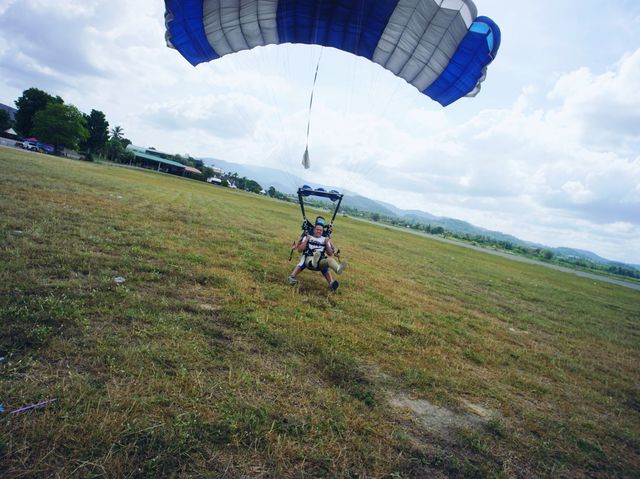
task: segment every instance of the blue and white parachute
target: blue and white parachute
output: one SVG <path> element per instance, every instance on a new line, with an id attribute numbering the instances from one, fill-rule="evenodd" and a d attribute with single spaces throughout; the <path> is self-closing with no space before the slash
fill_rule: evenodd
<path id="1" fill-rule="evenodd" d="M 486 68 L 494 60 L 500 45 L 500 29 L 491 19 L 477 15 L 477 9 L 472 0 L 165 0 L 168 44 L 176 49 L 193 65 L 213 60 L 228 54 L 264 45 L 288 43 L 313 44 L 336 48 L 369 59 L 402 78 L 445 107 L 464 96 L 476 96 L 486 75 Z"/>

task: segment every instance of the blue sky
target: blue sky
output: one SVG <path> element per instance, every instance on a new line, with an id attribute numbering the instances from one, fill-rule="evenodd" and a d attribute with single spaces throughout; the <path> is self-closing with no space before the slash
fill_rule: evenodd
<path id="1" fill-rule="evenodd" d="M 492 17 L 503 29 L 502 48 L 477 99 L 463 99 L 446 110 L 378 66 L 327 48 L 323 51 L 310 139 L 312 170 L 305 172 L 299 165 L 305 142 L 308 96 L 320 48 L 299 46 L 267 47 L 245 52 L 194 68 L 164 44 L 163 2 L 148 0 L 0 0 L 0 102 L 11 104 L 25 88 L 35 86 L 61 96 L 84 111 L 103 110 L 112 125 L 121 125 L 134 143 L 179 153 L 276 167 L 313 180 L 342 187 L 407 208 L 454 217 L 544 244 L 588 249 L 613 259 L 640 264 L 640 34 L 640 2 L 627 0 L 536 1 L 475 0 L 480 14 Z"/>

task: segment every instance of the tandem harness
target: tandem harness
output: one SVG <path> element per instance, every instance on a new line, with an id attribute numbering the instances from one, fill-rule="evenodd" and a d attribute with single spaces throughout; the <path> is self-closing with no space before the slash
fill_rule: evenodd
<path id="1" fill-rule="evenodd" d="M 319 225 L 323 226 L 323 238 L 330 239 L 333 228 L 333 224 L 335 220 L 341 204 L 344 195 L 334 190 L 328 192 L 322 188 L 314 189 L 307 185 L 302 186 L 304 187 L 299 188 L 297 193 L 303 219 L 301 235 L 299 239 L 295 240 L 292 244 L 290 252 L 289 261 L 291 261 L 294 252 L 302 240 L 308 235 L 313 236 L 315 226 Z M 306 216 L 304 201 L 304 197 L 316 197 L 328 199 L 332 202 L 336 204 L 330 224 L 327 224 L 325 219 L 321 216 L 317 217 L 315 222 L 309 221 Z M 305 257 L 311 256 L 313 253 L 308 246 L 304 253 Z M 339 259 L 340 250 L 334 250 L 334 255 Z M 320 259 L 324 259 L 325 255 L 323 251 Z M 317 268 L 307 267 L 312 270 L 320 270 Z"/>

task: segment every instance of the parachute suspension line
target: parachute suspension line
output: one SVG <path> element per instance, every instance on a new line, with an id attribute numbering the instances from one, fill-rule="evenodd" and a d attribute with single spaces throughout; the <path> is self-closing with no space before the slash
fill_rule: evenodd
<path id="1" fill-rule="evenodd" d="M 287 134 L 288 129 L 285 123 L 282 112 L 282 103 L 278 99 L 278 93 L 274 91 L 270 81 L 261 83 L 267 85 L 266 89 L 270 99 L 271 104 L 274 109 L 276 117 L 280 125 L 280 145 L 275 146 L 269 154 L 270 158 L 274 151 L 275 153 L 274 157 L 280 168 L 286 174 L 288 186 L 294 191 L 299 187 L 298 183 L 291 171 L 291 162 L 294 157 L 292 147 Z M 265 47 L 261 50 L 266 54 L 258 56 L 259 66 L 265 76 L 264 72 L 269 70 L 267 65 L 277 65 L 280 70 L 280 75 L 284 73 L 286 80 L 291 81 L 292 77 L 289 66 L 289 55 L 286 48 L 281 49 L 269 47 Z M 283 152 L 286 157 L 282 158 Z M 281 151 L 280 146 L 285 150 Z"/>
<path id="2" fill-rule="evenodd" d="M 306 138 L 305 151 L 303 155 L 302 164 L 305 169 L 310 169 L 310 161 L 308 149 L 309 145 L 310 127 L 311 119 L 311 115 L 313 104 L 314 94 L 318 76 L 318 73 L 324 47 L 321 47 L 320 53 L 316 67 L 315 72 L 310 98 L 308 116 L 308 122 L 307 127 Z"/>
<path id="3" fill-rule="evenodd" d="M 282 102 L 278 101 L 278 96 L 272 85 L 272 81 L 252 82 L 252 84 L 260 93 L 260 101 L 264 102 L 266 106 L 273 111 L 272 121 L 280 123 L 277 129 L 280 133 L 277 138 L 267 134 L 263 140 L 267 142 L 265 150 L 261 154 L 262 160 L 268 163 L 273 160 L 274 166 L 284 172 L 286 179 L 282 182 L 294 192 L 299 186 L 291 172 L 291 161 L 294 157 L 290 142 L 286 133 L 287 129 L 282 114 Z M 278 48 L 273 49 L 270 45 L 254 49 L 251 53 L 243 52 L 235 56 L 238 60 L 232 63 L 235 67 L 242 66 L 242 74 L 256 69 L 262 78 L 269 79 L 274 74 L 273 70 L 279 68 L 282 75 L 284 63 Z M 246 113 L 247 124 L 251 124 Z M 261 185 L 265 188 L 272 185 Z M 286 79 L 290 79 L 290 75 L 286 75 Z M 236 74 L 241 72 L 236 68 Z"/>
<path id="4" fill-rule="evenodd" d="M 381 103 L 384 91 L 380 87 L 381 74 L 385 70 L 381 68 L 374 68 L 372 73 L 363 73 L 363 64 L 358 58 L 357 61 L 350 62 L 352 75 L 351 81 L 350 96 L 344 118 L 351 118 L 356 106 L 361 115 L 380 117 L 380 108 L 386 110 L 389 105 L 383 108 Z M 344 189 L 348 187 L 353 187 L 353 180 L 362 178 L 361 172 L 365 169 L 370 171 L 377 166 L 372 164 L 367 159 L 362 157 L 363 148 L 357 148 L 355 143 L 353 148 L 347 150 L 345 166 L 349 165 L 344 175 L 339 176 L 339 188 Z M 360 132 L 358 144 L 369 145 L 377 132 L 372 129 L 363 137 Z M 364 18 L 358 16 L 356 31 L 361 32 Z M 357 98 L 355 94 L 355 85 L 361 85 Z M 360 0 L 361 6 L 365 4 L 366 0 Z M 362 7 L 358 11 L 363 12 Z"/>
<path id="5" fill-rule="evenodd" d="M 380 98 L 380 94 L 374 93 L 374 88 L 378 83 L 377 79 L 380 69 L 375 68 L 375 75 L 363 73 L 363 63 L 359 57 L 353 61 L 348 62 L 351 79 L 349 91 L 349 96 L 346 103 L 346 109 L 342 117 L 346 119 L 352 119 L 355 111 L 363 112 L 362 98 L 366 99 L 364 113 L 369 114 L 373 113 L 375 103 L 375 99 Z M 354 143 L 352 148 L 345 149 L 346 161 L 342 162 L 346 167 L 346 174 L 337 176 L 338 180 L 338 185 L 341 190 L 353 185 L 349 181 L 352 176 L 353 167 L 363 160 L 359 156 L 359 152 L 360 148 L 356 148 Z M 364 6 L 367 0 L 359 0 L 360 6 L 356 26 L 356 38 L 360 39 L 363 29 L 364 13 Z M 359 91 L 356 97 L 356 85 L 360 85 Z M 374 132 L 369 132 L 367 139 L 368 141 Z M 366 82 L 362 81 L 364 76 L 367 80 Z M 365 144 L 370 143 L 366 140 Z"/>
<path id="6" fill-rule="evenodd" d="M 353 185 L 358 179 L 368 181 L 371 175 L 379 166 L 376 162 L 370 161 L 365 162 L 359 162 L 355 168 L 350 169 L 346 177 L 345 182 L 346 185 Z M 368 109 L 368 112 L 376 116 L 384 119 L 389 111 L 390 107 L 395 104 L 395 98 L 400 89 L 404 86 L 402 82 L 395 82 L 397 83 L 391 95 L 389 95 L 387 101 L 379 105 L 375 108 Z M 382 95 L 376 94 L 371 93 L 371 97 L 378 98 Z M 377 86 L 379 75 L 375 75 L 376 79 L 373 84 Z M 373 131 L 366 136 L 368 140 L 372 138 Z M 381 88 L 377 88 L 378 92 Z"/>

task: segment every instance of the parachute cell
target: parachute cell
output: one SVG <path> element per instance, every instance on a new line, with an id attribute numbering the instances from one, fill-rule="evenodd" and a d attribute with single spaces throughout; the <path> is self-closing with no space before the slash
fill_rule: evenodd
<path id="1" fill-rule="evenodd" d="M 477 16 L 477 10 L 472 0 L 336 0 L 332 1 L 300 0 L 166 0 L 167 43 L 176 49 L 193 65 L 213 60 L 228 54 L 270 44 L 292 43 L 313 44 L 332 47 L 369 59 L 402 78 L 433 99 L 445 106 L 464 96 L 474 96 L 479 90 L 486 73 L 486 67 L 496 56 L 500 43 L 500 29 L 490 18 Z"/>

